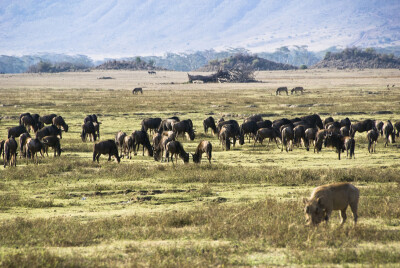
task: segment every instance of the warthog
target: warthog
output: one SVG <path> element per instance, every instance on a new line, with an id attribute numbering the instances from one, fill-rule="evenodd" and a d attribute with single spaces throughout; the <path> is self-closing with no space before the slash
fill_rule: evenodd
<path id="1" fill-rule="evenodd" d="M 188 163 L 189 161 L 189 153 L 186 153 L 182 145 L 179 141 L 171 141 L 166 144 L 165 149 L 167 153 L 167 159 L 169 163 L 169 159 L 168 155 L 170 154 L 172 163 L 173 163 L 173 157 L 175 154 L 176 164 L 177 162 L 178 154 L 181 159 L 182 159 L 184 163 Z"/>
<path id="2" fill-rule="evenodd" d="M 212 129 L 212 133 L 214 136 L 217 132 L 217 129 L 214 118 L 210 116 L 211 117 L 206 118 L 203 122 L 204 132 L 206 135 L 208 132 L 208 128 L 211 128 Z"/>
<path id="3" fill-rule="evenodd" d="M 52 119 L 52 121 L 53 125 L 58 126 L 56 127 L 60 128 L 62 127 L 65 132 L 68 132 L 68 126 L 65 122 L 62 116 L 57 116 Z"/>
<path id="4" fill-rule="evenodd" d="M 341 224 L 344 224 L 347 218 L 346 211 L 349 205 L 351 209 L 354 217 L 354 223 L 357 224 L 358 215 L 357 215 L 359 196 L 359 190 L 353 185 L 349 183 L 337 183 L 320 186 L 315 188 L 312 193 L 310 199 L 304 198 L 305 209 L 304 210 L 308 224 L 317 225 L 323 221 L 329 222 L 328 221 L 333 210 L 340 210 L 342 220 Z"/>
<path id="5" fill-rule="evenodd" d="M 43 154 L 42 151 L 44 151 L 44 146 L 42 142 L 37 138 L 33 139 L 32 138 L 28 138 L 26 142 L 26 152 L 30 152 L 31 157 L 33 161 L 34 162 L 37 164 L 39 163 L 37 153 L 40 152 L 40 153 L 43 158 Z M 28 164 L 28 156 L 26 156 L 26 160 Z M 36 163 L 35 161 L 35 155 L 36 156 Z"/>
<path id="6" fill-rule="evenodd" d="M 390 120 L 388 120 L 388 121 L 384 123 L 383 128 L 383 132 L 385 140 L 385 147 L 388 146 L 389 140 L 391 144 L 392 143 L 395 143 L 395 131 L 393 126 Z"/>
<path id="7" fill-rule="evenodd" d="M 147 132 L 148 129 L 151 135 L 152 130 L 154 133 L 159 127 L 162 120 L 161 118 L 146 118 L 142 120 L 141 124 L 142 128 L 141 130 Z"/>
<path id="8" fill-rule="evenodd" d="M 278 129 L 270 127 L 271 128 L 261 128 L 257 130 L 253 147 L 254 147 L 256 142 L 261 142 L 259 143 L 263 144 L 263 140 L 267 138 L 269 139 L 267 147 L 272 140 L 274 140 L 278 148 L 279 148 L 277 138 L 281 139 L 281 134 Z"/>
<path id="9" fill-rule="evenodd" d="M 367 134 L 368 145 L 368 149 L 369 153 L 376 152 L 375 149 L 376 145 L 379 135 L 379 133 L 376 128 L 372 128 L 374 129 L 369 130 Z"/>
<path id="10" fill-rule="evenodd" d="M 303 95 L 304 88 L 302 87 L 296 87 L 292 89 L 291 88 L 291 92 L 292 96 L 294 92 L 296 95 L 299 91 L 301 95 L 302 93 Z"/>
<path id="11" fill-rule="evenodd" d="M 62 134 L 61 130 L 56 127 L 57 126 L 52 125 L 51 126 L 47 126 L 43 128 L 36 132 L 36 138 L 40 139 L 39 140 L 43 139 L 43 137 L 48 136 L 60 136 L 60 140 L 62 138 Z"/>
<path id="12" fill-rule="evenodd" d="M 11 166 L 16 166 L 17 154 L 17 149 L 18 145 L 13 136 L 9 137 L 4 143 L 4 168 L 5 168 L 7 164 Z"/>
<path id="13" fill-rule="evenodd" d="M 112 160 L 111 159 L 111 156 L 114 156 L 117 160 L 118 163 L 120 163 L 120 158 L 118 154 L 118 149 L 116 145 L 114 140 L 104 140 L 106 141 L 102 141 L 96 144 L 94 144 L 93 155 L 93 161 L 97 161 L 99 164 L 99 158 L 101 154 L 108 154 L 109 156 L 108 161 Z"/>
<path id="14" fill-rule="evenodd" d="M 211 142 L 207 141 L 201 141 L 198 146 L 195 152 L 195 154 L 192 154 L 194 164 L 195 163 L 200 163 L 202 158 L 202 154 L 205 153 L 206 153 L 208 159 L 210 164 L 211 164 L 212 152 L 212 146 Z"/>
<path id="15" fill-rule="evenodd" d="M 8 138 L 12 137 L 16 138 L 14 137 L 18 137 L 22 134 L 25 133 L 27 133 L 27 131 L 25 127 L 26 126 L 21 125 L 20 126 L 12 127 L 8 129 Z"/>
<path id="16" fill-rule="evenodd" d="M 61 149 L 60 140 L 58 137 L 54 136 L 45 136 L 42 140 L 42 141 L 44 145 L 44 150 L 48 157 L 48 148 L 50 147 L 54 149 L 54 157 L 59 156 L 62 154 L 60 153 L 64 151 Z"/>
<path id="17" fill-rule="evenodd" d="M 134 88 L 132 91 L 133 94 L 138 94 L 140 92 L 142 95 L 143 93 L 143 89 L 141 88 Z"/>
<path id="18" fill-rule="evenodd" d="M 127 135 L 126 133 L 122 131 L 118 131 L 115 136 L 115 143 L 118 149 L 119 147 L 121 152 L 120 155 L 121 159 L 123 157 L 122 153 L 122 149 L 124 141 L 124 140 Z"/>
<path id="19" fill-rule="evenodd" d="M 279 87 L 278 89 L 277 87 L 276 94 L 277 95 L 281 95 L 282 92 L 286 92 L 286 95 L 288 95 L 288 91 L 287 87 Z"/>

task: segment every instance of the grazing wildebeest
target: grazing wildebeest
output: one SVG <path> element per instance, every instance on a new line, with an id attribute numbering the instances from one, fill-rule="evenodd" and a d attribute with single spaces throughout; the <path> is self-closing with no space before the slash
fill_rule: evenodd
<path id="1" fill-rule="evenodd" d="M 217 124 L 220 124 L 218 123 L 222 122 L 226 120 L 222 117 L 218 120 Z"/>
<path id="2" fill-rule="evenodd" d="M 11 166 L 16 166 L 17 154 L 17 148 L 18 146 L 16 141 L 15 140 L 14 136 L 12 136 L 6 140 L 4 144 L 4 169 L 8 163 Z"/>
<path id="3" fill-rule="evenodd" d="M 52 119 L 53 126 L 54 125 L 59 128 L 61 128 L 62 127 L 65 132 L 68 132 L 68 126 L 65 122 L 62 116 L 57 116 Z"/>
<path id="4" fill-rule="evenodd" d="M 294 132 L 292 127 L 288 126 L 289 127 L 285 127 L 281 130 L 282 144 L 281 151 L 282 153 L 284 146 L 286 151 L 286 152 L 294 150 L 293 149 L 293 144 L 294 136 Z"/>
<path id="5" fill-rule="evenodd" d="M 98 121 L 97 116 L 96 114 L 91 114 L 93 115 L 87 115 L 84 119 L 84 123 L 91 122 L 96 122 L 100 124 Z"/>
<path id="6" fill-rule="evenodd" d="M 232 125 L 231 129 L 229 130 L 229 134 L 233 139 L 233 145 L 234 147 L 236 143 L 236 139 L 239 139 L 239 144 L 242 145 L 244 144 L 244 136 L 241 134 L 239 125 L 237 121 L 235 120 L 230 120 L 226 121 L 219 122 L 217 128 L 218 134 L 218 138 L 222 128 L 226 125 Z"/>
<path id="7" fill-rule="evenodd" d="M 319 115 L 317 114 L 312 114 L 314 115 L 310 115 L 302 117 L 301 116 L 301 120 L 307 122 L 311 125 L 315 127 L 318 127 L 319 129 L 323 129 L 323 124 L 321 119 Z"/>
<path id="8" fill-rule="evenodd" d="M 288 91 L 287 87 L 279 87 L 278 89 L 277 87 L 276 94 L 277 95 L 281 95 L 282 92 L 286 92 L 287 96 L 288 95 Z"/>
<path id="9" fill-rule="evenodd" d="M 172 164 L 173 162 L 173 156 L 175 155 L 176 162 L 177 164 L 178 154 L 181 159 L 182 159 L 184 163 L 188 163 L 189 161 L 189 153 L 186 153 L 182 145 L 179 141 L 171 141 L 167 143 L 165 149 L 168 156 L 170 153 Z M 167 157 L 168 163 L 169 161 L 169 157 Z"/>
<path id="10" fill-rule="evenodd" d="M 15 137 L 19 137 L 22 133 L 28 133 L 28 132 L 24 126 L 23 125 L 19 125 L 19 126 L 9 128 L 8 131 L 8 137 L 9 139 L 12 135 L 15 139 Z"/>
<path id="11" fill-rule="evenodd" d="M 275 128 L 270 127 L 268 128 L 262 128 L 258 129 L 256 133 L 255 140 L 253 147 L 254 147 L 256 142 L 261 142 L 259 143 L 263 144 L 263 140 L 267 138 L 269 139 L 267 147 L 268 146 L 269 146 L 270 141 L 273 140 L 275 141 L 278 148 L 279 148 L 277 139 L 278 137 L 281 141 L 281 134 L 279 130 Z"/>
<path id="12" fill-rule="evenodd" d="M 350 157 L 351 159 L 354 154 L 355 144 L 354 138 L 352 137 L 343 137 L 342 135 L 335 133 L 330 133 L 325 136 L 325 140 L 324 143 L 325 147 L 330 147 L 335 148 L 337 153 L 338 153 L 338 158 L 340 161 L 340 155 L 345 149 L 347 152 L 347 156 L 350 149 Z"/>
<path id="13" fill-rule="evenodd" d="M 118 131 L 115 136 L 115 143 L 118 149 L 119 147 L 121 152 L 120 155 L 121 159 L 123 157 L 122 153 L 122 149 L 124 141 L 124 140 L 127 135 L 126 133 L 122 131 Z"/>
<path id="14" fill-rule="evenodd" d="M 315 152 L 319 153 L 322 149 L 322 146 L 324 142 L 325 137 L 329 132 L 330 134 L 330 130 L 324 129 L 320 129 L 316 134 L 314 149 L 314 154 Z"/>
<path id="15" fill-rule="evenodd" d="M 367 119 L 363 121 L 357 123 L 351 124 L 350 129 L 350 133 L 353 138 L 355 134 L 357 132 L 363 133 L 362 132 L 368 131 L 375 127 L 375 121 L 370 119 Z"/>
<path id="16" fill-rule="evenodd" d="M 211 128 L 212 129 L 212 133 L 214 136 L 217 132 L 217 127 L 216 127 L 214 118 L 210 116 L 211 117 L 206 118 L 203 122 L 203 125 L 205 134 L 209 133 L 208 132 L 208 128 Z"/>
<path id="17" fill-rule="evenodd" d="M 391 143 L 395 143 L 395 133 L 394 128 L 390 120 L 388 120 L 388 121 L 384 123 L 383 128 L 383 132 L 385 140 L 385 147 L 388 146 L 389 140 Z"/>
<path id="18" fill-rule="evenodd" d="M 306 128 L 302 125 L 298 125 L 293 129 L 294 135 L 294 143 L 298 148 L 302 143 L 305 147 L 305 132 Z"/>
<path id="19" fill-rule="evenodd" d="M 323 122 L 323 126 L 325 129 L 326 127 L 325 128 L 326 125 L 327 124 L 333 122 L 335 122 L 333 118 L 334 117 L 328 117 L 324 119 Z"/>
<path id="20" fill-rule="evenodd" d="M 141 130 L 147 132 L 148 129 L 151 135 L 152 131 L 155 132 L 159 127 L 162 120 L 161 118 L 146 118 L 142 120 L 141 124 L 142 128 Z"/>
<path id="21" fill-rule="evenodd" d="M 340 128 L 340 134 L 343 136 L 350 136 L 350 129 L 346 126 L 344 126 Z"/>
<path id="22" fill-rule="evenodd" d="M 256 114 L 251 116 L 250 116 L 246 118 L 245 118 L 243 123 L 245 123 L 251 121 L 257 122 L 262 121 L 263 121 L 263 119 L 261 115 Z"/>
<path id="23" fill-rule="evenodd" d="M 376 128 L 372 128 L 374 129 L 369 130 L 367 134 L 368 145 L 368 149 L 369 153 L 375 152 L 375 149 L 376 145 L 379 135 L 379 133 Z"/>
<path id="24" fill-rule="evenodd" d="M 126 154 L 128 159 L 132 159 L 131 152 L 132 154 L 133 146 L 133 140 L 132 136 L 125 136 L 123 142 L 123 151 L 125 156 Z"/>
<path id="25" fill-rule="evenodd" d="M 160 133 L 160 134 L 164 131 L 172 131 L 173 125 L 178 122 L 180 122 L 179 118 L 175 117 L 177 118 L 170 118 L 162 120 L 160 124 L 158 129 L 158 133 Z"/>
<path id="26" fill-rule="evenodd" d="M 359 196 L 359 190 L 353 185 L 349 183 L 337 183 L 320 186 L 314 189 L 311 195 L 310 199 L 304 199 L 306 218 L 309 224 L 316 225 L 325 220 L 327 223 L 333 210 L 340 210 L 342 220 L 341 224 L 344 224 L 347 218 L 346 213 L 347 207 L 350 206 L 354 217 L 354 223 L 357 224 L 358 215 L 357 215 Z"/>
<path id="27" fill-rule="evenodd" d="M 20 158 L 22 158 L 22 156 L 27 157 L 26 153 L 29 153 L 26 150 L 25 144 L 26 146 L 27 139 L 31 137 L 29 133 L 22 133 L 19 137 L 20 153 Z"/>
<path id="28" fill-rule="evenodd" d="M 261 121 L 257 122 L 257 126 L 259 129 L 264 128 L 271 128 L 272 126 L 272 122 L 269 120 L 263 120 L 265 121 Z"/>
<path id="29" fill-rule="evenodd" d="M 315 151 L 316 138 L 317 136 L 318 128 L 314 127 L 315 128 L 307 128 L 305 131 L 305 146 L 307 151 L 309 151 L 310 143 L 311 142 L 313 143 L 314 149 L 314 153 Z"/>
<path id="30" fill-rule="evenodd" d="M 283 119 L 274 120 L 272 123 L 272 127 L 279 129 L 281 129 L 279 128 L 283 125 L 289 124 L 293 124 L 290 120 L 286 118 L 281 118 Z"/>
<path id="31" fill-rule="evenodd" d="M 31 157 L 34 162 L 35 162 L 35 155 L 36 157 L 36 164 L 38 164 L 39 163 L 37 154 L 39 151 L 41 155 L 43 158 L 43 154 L 42 151 L 44 150 L 44 146 L 40 140 L 38 139 L 27 138 L 26 145 L 26 152 L 30 152 Z M 26 158 L 27 164 L 28 162 L 28 156 L 27 154 Z"/>
<path id="32" fill-rule="evenodd" d="M 256 134 L 258 129 L 259 129 L 257 123 L 254 121 L 246 121 L 248 122 L 244 122 L 240 127 L 240 132 L 243 137 L 246 135 L 248 135 L 249 143 L 250 141 L 251 136 L 254 138 Z"/>
<path id="33" fill-rule="evenodd" d="M 85 123 L 82 125 L 81 140 L 85 142 L 87 138 L 88 134 L 89 136 L 89 141 L 96 141 L 97 137 L 96 132 L 94 125 L 92 121 L 90 121 Z"/>
<path id="34" fill-rule="evenodd" d="M 152 71 L 148 71 L 148 74 L 154 74 L 155 76 L 156 72 L 151 70 Z"/>
<path id="35" fill-rule="evenodd" d="M 164 135 L 157 133 L 153 135 L 153 147 L 154 151 L 153 155 L 155 160 L 158 161 L 159 161 L 161 157 L 161 162 L 163 162 L 165 156 L 166 159 L 166 153 L 165 148 L 167 143 L 171 141 L 175 140 L 174 137 L 169 137 L 171 136 Z"/>
<path id="36" fill-rule="evenodd" d="M 194 140 L 195 138 L 195 133 L 193 128 L 193 124 L 191 120 L 189 119 L 186 120 L 183 120 L 179 122 L 177 122 L 172 125 L 172 129 L 176 134 L 177 138 L 179 135 L 183 135 L 184 138 L 186 133 L 189 135 L 190 140 Z"/>
<path id="37" fill-rule="evenodd" d="M 41 129 L 36 132 L 36 139 L 37 137 L 40 141 L 43 137 L 48 136 L 60 136 L 60 139 L 62 139 L 62 134 L 61 130 L 56 127 L 57 126 L 52 125 L 51 126 L 47 126 Z"/>
<path id="38" fill-rule="evenodd" d="M 383 122 L 379 120 L 375 120 L 375 128 L 377 129 L 381 136 L 383 136 L 383 128 L 384 124 Z"/>
<path id="39" fill-rule="evenodd" d="M 341 127 L 342 127 L 346 126 L 350 131 L 351 123 L 350 119 L 346 117 L 346 118 L 341 120 L 340 123 Z"/>
<path id="40" fill-rule="evenodd" d="M 210 164 L 211 164 L 212 150 L 212 144 L 208 141 L 201 141 L 198 146 L 195 152 L 195 154 L 192 154 L 194 164 L 195 163 L 199 163 L 201 162 L 202 154 L 205 153 L 206 153 L 208 159 Z"/>
<path id="41" fill-rule="evenodd" d="M 136 153 L 139 149 L 140 143 L 143 147 L 143 154 L 142 154 L 144 157 L 144 149 L 146 148 L 150 157 L 153 157 L 153 148 L 150 143 L 147 133 L 144 131 L 138 130 L 131 133 L 133 134 L 131 134 L 133 141 L 133 145 L 134 155 L 138 154 Z"/>
<path id="42" fill-rule="evenodd" d="M 291 90 L 291 91 L 292 96 L 294 92 L 296 95 L 299 91 L 301 95 L 302 93 L 303 95 L 304 88 L 302 87 L 296 87 Z"/>
<path id="43" fill-rule="evenodd" d="M 230 150 L 230 143 L 231 145 L 230 138 L 229 128 L 233 125 L 228 124 L 229 127 L 223 127 L 219 132 L 219 138 L 220 142 L 222 145 L 222 149 L 229 150 Z"/>
<path id="44" fill-rule="evenodd" d="M 133 94 L 138 94 L 140 92 L 142 95 L 143 93 L 143 89 L 141 88 L 134 88 L 132 91 Z"/>
<path id="45" fill-rule="evenodd" d="M 40 122 L 44 124 L 47 124 L 48 125 L 53 123 L 53 118 L 57 116 L 56 114 L 51 114 L 49 115 L 41 116 L 39 119 Z"/>
<path id="46" fill-rule="evenodd" d="M 62 154 L 60 153 L 64 151 L 61 149 L 60 140 L 58 137 L 54 136 L 47 136 L 43 137 L 42 141 L 44 145 L 44 150 L 48 157 L 48 148 L 50 147 L 54 149 L 54 157 L 59 156 Z"/>
<path id="47" fill-rule="evenodd" d="M 21 117 L 20 120 L 21 121 L 23 126 L 30 132 L 30 130 L 34 130 L 32 131 L 35 132 L 38 130 L 38 126 L 34 119 L 29 115 L 29 117 L 28 115 Z"/>
<path id="48" fill-rule="evenodd" d="M 120 163 L 120 158 L 118 154 L 118 149 L 115 143 L 115 141 L 110 139 L 111 140 L 108 140 L 102 141 L 96 144 L 94 144 L 93 155 L 93 160 L 94 162 L 97 158 L 97 162 L 99 163 L 99 158 L 101 154 L 108 154 L 109 156 L 108 161 L 112 160 L 111 159 L 111 156 L 114 156 L 117 160 L 118 163 Z"/>

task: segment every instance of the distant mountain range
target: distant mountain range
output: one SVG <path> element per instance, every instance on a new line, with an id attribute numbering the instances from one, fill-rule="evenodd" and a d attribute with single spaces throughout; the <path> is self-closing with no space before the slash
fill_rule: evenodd
<path id="1" fill-rule="evenodd" d="M 45 1 L 20 0 L 16 1 L 0 1 L 0 55 L 31 55 L 42 52 L 73 55 L 87 55 L 93 59 L 116 58 L 140 55 L 162 55 L 167 52 L 192 54 L 196 51 L 204 51 L 214 49 L 218 51 L 239 47 L 249 50 L 254 53 L 271 52 L 283 46 L 305 46 L 311 51 L 321 51 L 333 46 L 340 48 L 353 47 L 383 47 L 400 45 L 400 0 L 338 0 L 334 1 L 308 0 L 204 0 L 200 1 L 184 0 L 180 1 L 160 0 L 109 0 L 105 1 L 89 0 L 49 0 Z"/>

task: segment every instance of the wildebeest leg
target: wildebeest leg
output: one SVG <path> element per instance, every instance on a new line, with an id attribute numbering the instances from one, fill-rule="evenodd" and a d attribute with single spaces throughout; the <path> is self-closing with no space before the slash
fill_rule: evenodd
<path id="1" fill-rule="evenodd" d="M 96 159 L 96 151 L 94 151 L 93 154 L 93 163 Z"/>
<path id="2" fill-rule="evenodd" d="M 358 203 L 356 202 L 352 202 L 351 204 L 350 202 L 350 207 L 352 211 L 354 219 L 354 222 L 356 225 L 358 217 L 357 213 L 358 207 Z"/>
<path id="3" fill-rule="evenodd" d="M 99 162 L 99 158 L 101 154 L 102 153 L 98 153 L 96 157 L 98 164 Z"/>
<path id="4" fill-rule="evenodd" d="M 340 211 L 342 220 L 341 222 L 342 226 L 345 222 L 347 218 L 346 212 L 347 208 L 347 205 L 346 208 L 345 208 Z"/>

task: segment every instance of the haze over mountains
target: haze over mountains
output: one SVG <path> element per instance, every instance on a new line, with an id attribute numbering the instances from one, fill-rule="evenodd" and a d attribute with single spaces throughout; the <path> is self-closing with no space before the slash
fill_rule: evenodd
<path id="1" fill-rule="evenodd" d="M 92 0 L 82 1 L 77 0 L 63 1 L 59 0 L 47 1 L 21 0 L 17 1 L 0 1 L 0 55 L 20 55 L 44 52 L 74 54 L 83 54 L 98 59 L 106 57 L 119 57 L 139 55 L 161 55 L 167 52 L 182 52 L 211 49 L 225 49 L 231 47 L 243 47 L 253 52 L 272 51 L 281 46 L 306 45 L 309 50 L 323 50 L 332 46 L 347 47 L 351 46 L 366 47 L 376 47 L 400 45 L 400 0 L 375 1 L 363 0 L 341 1 L 313 0 L 268 0 L 264 1 L 248 0 L 239 0 L 169 1 L 165 0 L 99 1 Z"/>

